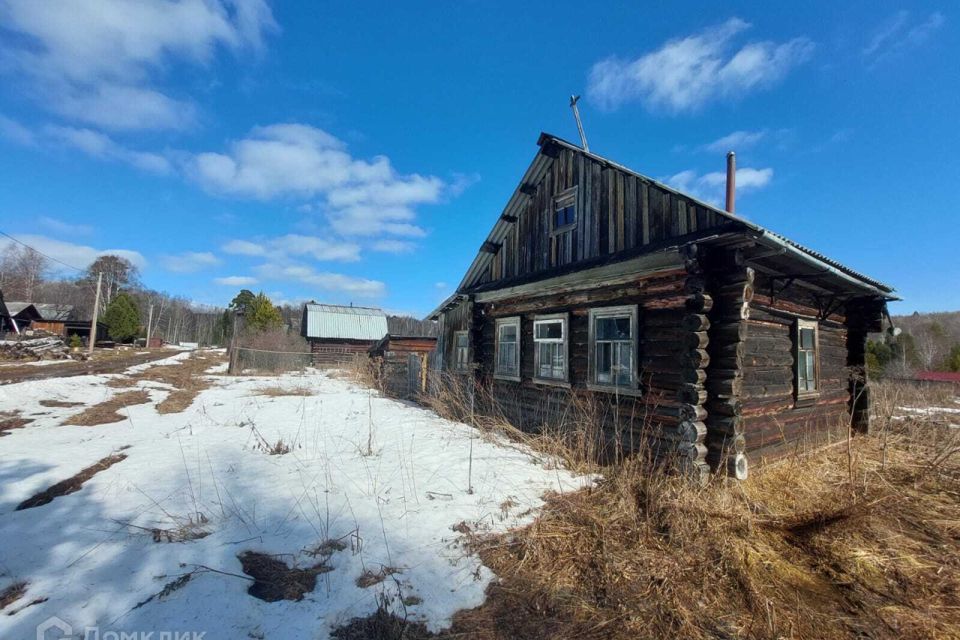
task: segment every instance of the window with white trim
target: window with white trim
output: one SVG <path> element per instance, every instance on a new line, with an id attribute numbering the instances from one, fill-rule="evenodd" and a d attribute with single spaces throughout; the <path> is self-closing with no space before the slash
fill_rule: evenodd
<path id="1" fill-rule="evenodd" d="M 469 369 L 469 335 L 468 331 L 456 331 L 454 334 L 454 361 L 455 369 L 461 371 L 465 371 Z"/>
<path id="2" fill-rule="evenodd" d="M 514 317 L 497 319 L 495 324 L 496 338 L 494 375 L 501 378 L 520 380 L 520 317 Z"/>
<path id="3" fill-rule="evenodd" d="M 632 306 L 591 309 L 589 318 L 590 370 L 590 383 L 599 387 L 622 388 L 637 389 L 636 365 L 638 337 L 637 306 Z"/>
<path id="4" fill-rule="evenodd" d="M 567 381 L 567 314 L 554 314 L 556 315 L 535 316 L 533 331 L 535 351 L 535 378 L 544 380 L 559 381 Z"/>
<path id="5" fill-rule="evenodd" d="M 798 320 L 796 324 L 795 356 L 796 360 L 796 392 L 798 396 L 803 396 L 817 393 L 819 368 L 818 355 L 818 326 L 816 321 Z"/>

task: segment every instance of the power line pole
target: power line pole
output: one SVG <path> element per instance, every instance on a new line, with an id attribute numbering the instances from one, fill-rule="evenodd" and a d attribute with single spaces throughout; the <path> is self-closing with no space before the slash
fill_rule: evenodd
<path id="1" fill-rule="evenodd" d="M 94 307 L 93 312 L 88 349 L 88 353 L 92 355 L 96 341 L 97 325 L 98 318 L 102 279 L 102 272 L 98 272 L 98 276 Z"/>
<path id="2" fill-rule="evenodd" d="M 147 330 L 145 347 L 148 349 L 150 348 L 150 342 L 152 330 L 152 325 L 153 307 L 154 309 L 153 303 L 149 305 Z"/>

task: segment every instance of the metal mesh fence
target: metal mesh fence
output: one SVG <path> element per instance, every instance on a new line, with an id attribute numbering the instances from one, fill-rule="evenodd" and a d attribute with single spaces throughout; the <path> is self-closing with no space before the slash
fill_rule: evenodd
<path id="1" fill-rule="evenodd" d="M 308 352 L 293 352 L 262 350 L 244 347 L 237 347 L 232 355 L 230 363 L 230 372 L 235 374 L 246 373 L 277 373 L 303 371 L 312 365 L 312 354 Z"/>

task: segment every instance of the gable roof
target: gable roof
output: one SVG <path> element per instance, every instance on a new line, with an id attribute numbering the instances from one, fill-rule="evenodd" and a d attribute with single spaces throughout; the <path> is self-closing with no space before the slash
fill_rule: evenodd
<path id="1" fill-rule="evenodd" d="M 75 306 L 71 305 L 51 303 L 34 303 L 19 301 L 8 301 L 6 304 L 8 309 L 11 314 L 16 315 L 28 307 L 33 307 L 40 320 L 47 321 L 64 321 L 69 319 L 73 312 Z"/>
<path id="2" fill-rule="evenodd" d="M 550 150 L 554 145 L 568 149 L 597 162 L 641 179 L 665 191 L 688 199 L 725 219 L 729 224 L 728 231 L 748 232 L 759 243 L 775 252 L 782 253 L 824 273 L 838 278 L 846 283 L 873 295 L 887 299 L 898 299 L 892 295 L 893 288 L 804 246 L 743 218 L 659 182 L 606 158 L 584 150 L 579 146 L 549 133 L 541 133 L 538 142 L 540 148 L 482 246 L 501 245 L 529 196 L 523 193 L 523 185 L 539 183 L 553 162 Z M 480 249 L 457 289 L 457 293 L 462 293 L 473 288 L 494 257 L 492 253 Z M 432 317 L 452 300 L 447 299 L 428 317 Z"/>
<path id="3" fill-rule="evenodd" d="M 8 313 L 13 317 L 17 319 L 22 319 L 41 320 L 42 317 L 39 311 L 33 303 L 16 301 L 7 301 L 6 306 Z"/>
<path id="4" fill-rule="evenodd" d="M 302 328 L 301 332 L 304 337 L 311 338 L 352 340 L 381 340 L 388 332 L 386 315 L 380 308 L 321 304 L 311 302 L 304 305 Z"/>

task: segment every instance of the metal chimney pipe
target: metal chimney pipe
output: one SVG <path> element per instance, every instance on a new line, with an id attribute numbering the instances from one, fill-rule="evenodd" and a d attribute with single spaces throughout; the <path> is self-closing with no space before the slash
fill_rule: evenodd
<path id="1" fill-rule="evenodd" d="M 735 213 L 736 170 L 736 157 L 734 151 L 729 151 L 727 155 L 726 174 L 726 203 L 725 210 L 730 213 Z"/>

